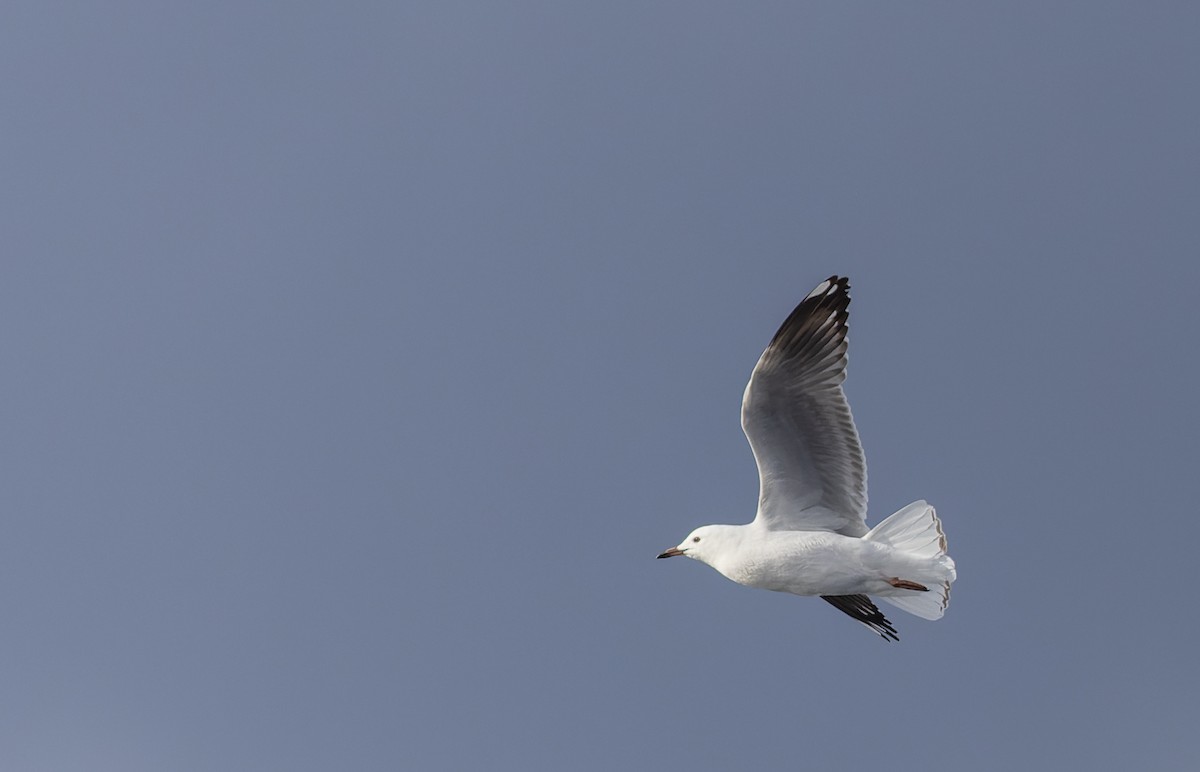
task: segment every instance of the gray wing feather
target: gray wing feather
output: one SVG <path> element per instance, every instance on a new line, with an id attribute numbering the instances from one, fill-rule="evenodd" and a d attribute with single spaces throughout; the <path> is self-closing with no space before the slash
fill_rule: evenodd
<path id="1" fill-rule="evenodd" d="M 858 537 L 868 532 L 864 521 L 867 503 L 865 459 L 855 425 L 841 385 L 845 377 L 849 295 L 847 278 L 832 276 L 807 296 L 784 322 L 757 363 L 744 393 L 741 424 L 752 448 L 760 475 L 760 498 L 756 521 L 773 530 L 825 530 Z"/>

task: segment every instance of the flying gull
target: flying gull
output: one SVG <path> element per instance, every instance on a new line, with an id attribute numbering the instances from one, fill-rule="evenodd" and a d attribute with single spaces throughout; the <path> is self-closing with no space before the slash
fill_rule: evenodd
<path id="1" fill-rule="evenodd" d="M 682 542 L 657 557 L 687 556 L 709 565 L 732 581 L 751 587 L 809 596 L 818 596 L 888 640 L 899 640 L 896 629 L 871 600 L 872 595 L 924 619 L 939 620 L 947 607 L 956 571 L 940 521 L 933 507 L 923 501 L 915 501 L 868 530 L 865 521 L 867 503 L 865 455 L 842 387 L 847 359 L 848 279 L 834 275 L 816 287 L 786 319 L 758 361 L 743 395 L 741 422 L 758 466 L 761 491 L 755 520 L 745 525 L 710 525 L 697 528 Z"/>

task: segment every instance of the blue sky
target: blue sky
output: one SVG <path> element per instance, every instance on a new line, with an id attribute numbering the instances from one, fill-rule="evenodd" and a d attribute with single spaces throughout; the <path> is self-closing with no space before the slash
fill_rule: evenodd
<path id="1" fill-rule="evenodd" d="M 0 324 L 4 538 L 0 540 L 0 596 L 6 631 L 0 670 L 0 768 L 16 770 L 573 770 L 1187 768 L 1194 764 L 1194 501 L 1200 213 L 1200 11 L 1188 3 L 204 3 L 11 3 L 1 11 Z M 746 590 L 697 563 L 653 560 L 698 524 L 751 520 L 758 482 L 737 418 L 741 391 L 758 354 L 795 303 L 832 272 L 852 279 L 849 396 L 868 457 L 872 523 L 918 497 L 938 506 L 960 571 L 949 613 L 935 624 L 889 610 L 904 640 L 890 646 L 819 601 Z"/>

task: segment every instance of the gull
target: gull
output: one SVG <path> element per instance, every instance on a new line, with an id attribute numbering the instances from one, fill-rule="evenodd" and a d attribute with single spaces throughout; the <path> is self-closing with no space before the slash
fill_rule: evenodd
<path id="1" fill-rule="evenodd" d="M 761 483 L 758 507 L 754 521 L 740 525 L 708 525 L 695 529 L 680 544 L 659 554 L 658 558 L 686 556 L 711 566 L 730 580 L 750 587 L 821 598 L 886 639 L 899 641 L 898 632 L 869 597 L 874 596 L 928 621 L 943 617 L 957 570 L 947 551 L 947 540 L 935 509 L 923 500 L 912 502 L 869 530 L 866 525 L 867 495 L 865 457 L 842 386 L 847 362 L 848 278 L 832 276 L 806 296 L 783 323 L 756 364 L 742 398 L 741 423 L 755 457 Z"/>

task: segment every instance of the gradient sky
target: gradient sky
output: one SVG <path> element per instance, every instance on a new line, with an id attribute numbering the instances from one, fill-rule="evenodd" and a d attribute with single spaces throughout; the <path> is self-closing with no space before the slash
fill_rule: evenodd
<path id="1" fill-rule="evenodd" d="M 1192 2 L 816 3 L 11 2 L 0 9 L 0 234 L 2 537 L 0 541 L 0 768 L 17 772 L 417 770 L 841 770 L 1186 769 L 1196 764 L 1196 496 L 1200 257 L 1200 9 Z M 699 563 L 653 559 L 699 524 L 752 519 L 758 479 L 737 419 L 742 389 L 758 354 L 795 303 L 832 272 L 852 279 L 849 396 L 869 460 L 872 523 L 918 497 L 938 506 L 960 571 L 948 616 L 933 624 L 886 607 L 903 640 L 889 645 L 820 601 L 740 588 Z"/>

